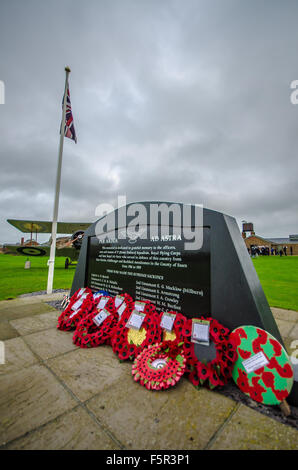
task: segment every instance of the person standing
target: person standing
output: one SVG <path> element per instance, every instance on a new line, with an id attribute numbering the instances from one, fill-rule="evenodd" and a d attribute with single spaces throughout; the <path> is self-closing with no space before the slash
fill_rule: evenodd
<path id="1" fill-rule="evenodd" d="M 286 255 L 287 257 L 287 246 L 284 246 L 283 249 L 285 257 Z"/>

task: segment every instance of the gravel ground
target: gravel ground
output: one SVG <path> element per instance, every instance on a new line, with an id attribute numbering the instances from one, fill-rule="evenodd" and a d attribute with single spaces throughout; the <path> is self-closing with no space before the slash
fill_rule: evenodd
<path id="1" fill-rule="evenodd" d="M 47 294 L 47 291 L 45 290 L 41 291 L 38 291 L 24 294 L 17 296 L 20 298 L 34 296 L 38 295 L 42 295 Z M 57 289 L 53 290 L 53 293 L 69 293 L 69 290 L 60 289 Z"/>
<path id="2" fill-rule="evenodd" d="M 53 301 L 45 302 L 49 305 L 57 309 L 58 310 L 62 311 L 61 306 L 61 302 L 60 300 L 58 301 Z"/>
<path id="3" fill-rule="evenodd" d="M 263 405 L 251 399 L 246 395 L 235 385 L 233 381 L 230 381 L 226 386 L 220 389 L 217 389 L 218 392 L 257 411 L 278 421 L 282 423 L 293 427 L 298 429 L 298 408 L 291 405 L 291 414 L 289 417 L 285 417 L 278 406 L 269 406 Z M 55 308 L 61 312 L 61 301 L 51 301 L 45 303 Z M 46 294 L 46 290 L 37 292 L 25 294 L 18 297 L 25 297 L 29 296 L 34 295 Z M 61 292 L 68 294 L 70 292 L 67 290 L 58 289 L 54 291 L 54 293 Z"/>

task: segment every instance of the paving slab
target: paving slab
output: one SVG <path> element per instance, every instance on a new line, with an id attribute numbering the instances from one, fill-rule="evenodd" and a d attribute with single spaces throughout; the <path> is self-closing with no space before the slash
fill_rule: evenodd
<path id="1" fill-rule="evenodd" d="M 15 305 L 22 305 L 38 303 L 46 302 L 51 301 L 62 300 L 64 296 L 67 292 L 63 293 L 44 294 L 36 295 L 29 295 L 22 297 L 20 296 L 16 298 L 8 300 L 2 300 L 0 304 L 2 308 L 6 308 Z"/>
<path id="2" fill-rule="evenodd" d="M 217 436 L 210 449 L 217 450 L 298 450 L 298 431 L 290 426 L 280 423 L 253 410 L 243 405 L 241 405 L 228 423 Z"/>
<path id="3" fill-rule="evenodd" d="M 38 296 L 28 296 L 28 297 L 12 299 L 10 300 L 2 300 L 0 303 L 0 312 L 2 309 L 13 308 L 16 306 L 31 304 L 36 304 L 41 303 L 41 300 L 36 297 Z"/>
<path id="4" fill-rule="evenodd" d="M 289 334 L 289 338 L 293 340 L 298 340 L 298 324 L 296 324 L 292 330 L 291 330 Z"/>
<path id="5" fill-rule="evenodd" d="M 10 339 L 4 342 L 5 352 L 5 363 L 0 365 L 0 375 L 1 375 L 18 371 L 33 364 L 38 362 L 38 360 L 25 343 L 22 338 L 18 337 L 19 338 Z"/>
<path id="6" fill-rule="evenodd" d="M 44 365 L 33 365 L 13 373 L 7 374 L 0 376 L 0 445 L 4 445 L 13 439 L 15 439 L 55 418 L 65 412 L 75 407 L 77 403 L 71 396 L 55 378 L 49 370 Z"/>
<path id="7" fill-rule="evenodd" d="M 298 313 L 297 311 L 281 309 L 279 308 L 272 307 L 271 310 L 275 318 L 279 318 L 280 320 L 284 320 L 292 322 L 298 323 Z"/>
<path id="8" fill-rule="evenodd" d="M 18 331 L 7 321 L 0 321 L 0 340 L 3 341 L 8 340 L 12 338 L 18 337 L 19 335 Z"/>
<path id="9" fill-rule="evenodd" d="M 29 299 L 33 298 L 37 300 L 35 301 L 42 302 L 40 301 L 46 302 L 51 301 L 62 300 L 65 295 L 66 294 L 70 292 L 68 291 L 66 292 L 61 292 L 49 294 L 42 294 L 31 296 L 25 297 L 21 297 L 22 300 L 25 299 Z M 19 300 L 20 298 L 20 297 L 18 298 Z"/>
<path id="10" fill-rule="evenodd" d="M 104 389 L 102 393 L 88 401 L 86 405 L 104 425 L 108 429 L 129 449 L 139 450 L 144 449 L 195 449 L 203 449 L 212 437 L 218 428 L 228 417 L 237 404 L 233 400 L 205 389 L 197 390 L 186 380 L 182 378 L 175 388 L 164 391 L 149 391 L 134 381 L 131 375 L 126 374 L 121 381 L 115 383 L 112 388 Z"/>
<path id="11" fill-rule="evenodd" d="M 295 341 L 291 338 L 283 338 L 284 344 L 287 352 L 290 357 L 294 351 L 298 349 L 298 343 L 297 346 L 293 347 L 294 346 L 293 341 Z M 298 336 L 297 339 L 298 341 Z"/>
<path id="12" fill-rule="evenodd" d="M 57 321 L 59 314 L 56 310 L 42 314 L 10 321 L 10 325 L 17 330 L 20 335 L 22 336 L 41 331 L 47 329 L 56 327 L 58 322 Z"/>
<path id="13" fill-rule="evenodd" d="M 23 437 L 16 440 L 6 446 L 5 449 L 10 450 L 103 450 L 118 450 L 119 446 L 98 426 L 85 410 L 79 407 L 57 418 L 49 423 Z"/>
<path id="14" fill-rule="evenodd" d="M 23 337 L 25 341 L 29 346 L 40 358 L 44 360 L 60 355 L 77 348 L 72 342 L 73 332 L 65 331 L 58 330 L 57 328 L 49 328 L 51 329 L 44 330 L 40 332 L 30 334 Z"/>
<path id="15" fill-rule="evenodd" d="M 276 323 L 280 332 L 280 333 L 283 339 L 284 338 L 288 337 L 292 329 L 294 328 L 295 324 L 296 323 L 284 320 L 280 320 L 279 318 L 276 318 Z"/>
<path id="16" fill-rule="evenodd" d="M 100 392 L 107 387 L 113 388 L 115 382 L 119 381 L 122 383 L 123 378 L 131 372 L 131 363 L 124 363 L 120 364 L 119 361 L 109 346 L 100 346 L 96 348 L 86 349 L 76 347 L 76 350 L 59 357 L 46 361 L 47 364 L 64 383 L 68 386 L 78 399 L 84 402 Z"/>
<path id="17" fill-rule="evenodd" d="M 0 305 L 0 321 L 8 320 L 8 321 L 26 317 L 29 316 L 37 315 L 51 311 L 54 311 L 55 309 L 48 305 L 42 302 L 35 302 L 37 303 L 24 304 L 12 305 L 8 307 L 3 307 L 1 302 Z"/>
<path id="18" fill-rule="evenodd" d="M 0 302 L 0 340 L 5 340 L 6 363 L 0 366 L 0 444 L 9 449 L 102 449 L 117 450 L 119 443 L 127 449 L 234 449 L 298 449 L 298 431 L 216 392 L 205 389 L 198 391 L 184 378 L 173 388 L 164 392 L 149 391 L 132 380 L 130 362 L 120 363 L 109 346 L 87 349 L 80 349 L 72 343 L 73 332 L 61 332 L 56 327 L 59 312 L 44 302 L 61 299 L 65 293 L 57 293 L 49 296 L 45 294 L 8 301 Z M 292 341 L 298 338 L 298 312 L 272 308 L 273 313 L 290 355 Z M 86 406 L 80 406 L 79 401 L 84 402 Z"/>

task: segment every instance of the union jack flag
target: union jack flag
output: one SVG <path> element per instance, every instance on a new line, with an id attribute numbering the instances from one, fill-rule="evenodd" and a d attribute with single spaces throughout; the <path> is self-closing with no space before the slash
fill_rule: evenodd
<path id="1" fill-rule="evenodd" d="M 70 98 L 69 87 L 67 83 L 67 87 L 66 108 L 66 113 L 65 120 L 64 135 L 69 138 L 73 140 L 77 143 L 77 139 L 73 121 Z M 62 108 L 63 106 L 64 99 L 63 97 Z"/>

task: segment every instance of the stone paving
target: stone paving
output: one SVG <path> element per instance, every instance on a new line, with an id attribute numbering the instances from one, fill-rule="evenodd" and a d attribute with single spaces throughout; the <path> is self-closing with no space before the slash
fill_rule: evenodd
<path id="1" fill-rule="evenodd" d="M 298 449 L 298 430 L 275 420 L 216 392 L 205 389 L 198 391 L 183 377 L 174 389 L 160 392 L 150 392 L 133 381 L 131 375 L 131 363 L 119 363 L 108 345 L 92 349 L 80 349 L 72 344 L 72 332 L 61 332 L 56 329 L 58 312 L 44 302 L 62 298 L 62 294 L 54 294 L 50 296 L 44 295 L 0 302 L 0 339 L 5 343 L 5 364 L 0 365 L 0 449 L 67 449 L 134 450 L 149 449 L 153 450 L 248 449 Z M 292 341 L 298 338 L 298 312 L 272 309 L 289 353 Z"/>

